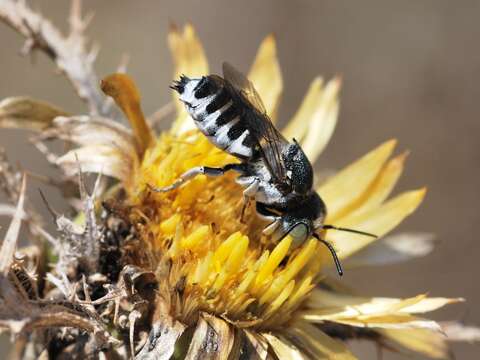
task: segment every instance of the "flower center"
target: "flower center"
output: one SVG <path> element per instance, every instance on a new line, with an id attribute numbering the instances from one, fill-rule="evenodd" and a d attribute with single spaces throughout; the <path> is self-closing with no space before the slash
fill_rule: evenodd
<path id="1" fill-rule="evenodd" d="M 157 257 L 157 272 L 160 283 L 160 296 L 168 296 L 170 304 L 175 304 L 174 315 L 186 324 L 194 322 L 201 310 L 221 316 L 241 326 L 271 327 L 280 325 L 289 319 L 290 315 L 302 302 L 313 286 L 313 280 L 318 272 L 318 262 L 310 261 L 317 250 L 317 243 L 313 238 L 296 251 L 291 249 L 292 238 L 288 236 L 277 244 L 270 244 L 268 238 L 262 238 L 262 231 L 265 225 L 255 214 L 253 202 L 248 205 L 242 222 L 241 214 L 244 203 L 241 187 L 235 183 L 234 174 L 226 174 L 217 178 L 208 178 L 201 174 L 175 190 L 165 193 L 155 193 L 148 190 L 147 185 L 163 187 L 171 184 L 184 172 L 196 166 L 207 166 L 218 167 L 236 160 L 213 146 L 196 130 L 178 137 L 163 134 L 154 147 L 146 151 L 134 188 L 130 192 L 130 199 L 147 219 L 141 232 L 143 237 L 155 250 Z"/>

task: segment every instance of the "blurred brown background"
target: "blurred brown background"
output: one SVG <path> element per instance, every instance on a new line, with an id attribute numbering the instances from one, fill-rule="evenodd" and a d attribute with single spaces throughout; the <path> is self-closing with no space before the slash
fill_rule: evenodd
<path id="1" fill-rule="evenodd" d="M 293 114 L 313 77 L 319 74 L 329 77 L 340 73 L 344 79 L 339 123 L 331 143 L 317 165 L 321 167 L 340 168 L 388 138 L 397 137 L 401 148 L 412 150 L 405 173 L 398 188 L 402 190 L 428 185 L 429 191 L 425 202 L 413 217 L 404 222 L 399 230 L 431 231 L 437 234 L 439 246 L 430 257 L 380 269 L 372 268 L 347 272 L 344 281 L 372 295 L 405 297 L 427 291 L 433 296 L 461 296 L 468 299 L 467 304 L 453 306 L 437 314 L 436 318 L 465 319 L 480 326 L 480 290 L 478 283 L 480 243 L 477 234 L 479 222 L 480 148 L 480 88 L 478 84 L 480 77 L 480 1 L 321 1 L 305 0 L 292 2 L 282 1 L 93 1 L 85 1 L 84 9 L 96 12 L 88 34 L 102 46 L 96 68 L 100 77 L 114 71 L 122 54 L 128 53 L 131 58 L 128 72 L 136 79 L 142 91 L 145 113 L 150 113 L 170 100 L 171 61 L 165 39 L 170 21 L 181 24 L 191 20 L 202 39 L 213 70 L 219 71 L 222 61 L 227 60 L 246 72 L 262 38 L 273 31 L 276 35 L 285 84 L 285 90 L 280 114 L 283 122 Z M 28 95 L 52 102 L 74 113 L 84 113 L 86 109 L 63 77 L 57 76 L 51 63 L 41 54 L 37 54 L 33 67 L 29 59 L 17 56 L 23 39 L 4 25 L 0 25 L 0 98 L 15 95 Z M 8 149 L 10 157 L 26 168 L 45 173 L 46 161 L 28 145 L 23 133 L 1 130 L 0 144 Z M 69 1 L 34 1 L 33 5 L 65 29 Z M 462 345 L 454 347 L 457 359 L 478 359 L 479 347 Z M 363 359 L 375 358 L 375 348 L 370 344 L 354 344 Z M 384 359 L 398 359 L 397 355 L 385 352 Z M 42 185 L 31 180 L 30 186 L 33 190 Z M 41 209 L 36 192 L 32 191 L 37 204 Z M 7 224 L 6 219 L 0 219 L 2 227 Z M 56 207 L 62 208 L 58 197 Z"/>

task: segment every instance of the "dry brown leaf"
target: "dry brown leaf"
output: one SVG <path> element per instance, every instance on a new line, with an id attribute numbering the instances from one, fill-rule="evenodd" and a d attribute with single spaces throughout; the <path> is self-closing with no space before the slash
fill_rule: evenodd
<path id="1" fill-rule="evenodd" d="M 234 339 L 232 327 L 223 320 L 213 316 L 203 313 L 199 319 L 187 354 L 185 360 L 220 360 L 227 359 L 230 352 L 233 346 Z"/>
<path id="2" fill-rule="evenodd" d="M 65 116 L 67 113 L 48 103 L 28 97 L 11 97 L 5 99 L 0 102 L 0 128 L 11 128 L 32 130 L 39 131 L 43 130 L 49 127 L 57 116 Z"/>

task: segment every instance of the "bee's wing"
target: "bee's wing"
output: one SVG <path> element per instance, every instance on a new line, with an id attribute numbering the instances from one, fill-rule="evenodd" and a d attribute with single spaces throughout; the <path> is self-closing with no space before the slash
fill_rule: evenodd
<path id="1" fill-rule="evenodd" d="M 244 113 L 244 117 L 247 123 L 246 126 L 254 138 L 257 144 L 261 154 L 273 178 L 278 185 L 287 186 L 288 182 L 286 175 L 286 169 L 281 150 L 289 143 L 276 128 L 268 116 L 262 101 L 251 81 L 246 78 L 242 73 L 237 70 L 230 64 L 225 62 L 223 65 L 223 71 L 224 79 L 233 86 L 243 102 L 248 102 L 244 105 L 252 109 Z"/>
<path id="2" fill-rule="evenodd" d="M 252 82 L 245 76 L 241 72 L 234 68 L 230 63 L 224 62 L 223 65 L 223 72 L 224 78 L 230 82 L 236 89 L 242 92 L 245 97 L 258 112 L 262 114 L 266 114 L 266 110 L 262 100 L 258 93 L 254 87 Z"/>

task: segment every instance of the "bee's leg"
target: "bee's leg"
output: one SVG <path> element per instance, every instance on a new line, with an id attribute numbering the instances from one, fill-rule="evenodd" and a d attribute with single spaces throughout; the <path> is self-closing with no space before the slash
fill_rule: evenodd
<path id="1" fill-rule="evenodd" d="M 244 218 L 245 212 L 250 200 L 250 198 L 254 197 L 259 188 L 260 180 L 259 178 L 255 178 L 248 186 L 243 192 L 243 203 L 240 220 L 241 223 L 244 223 Z"/>
<path id="2" fill-rule="evenodd" d="M 256 211 L 257 213 L 262 219 L 267 220 L 274 221 L 278 219 L 279 215 L 276 213 L 267 208 L 265 204 L 260 202 L 256 202 Z"/>
<path id="3" fill-rule="evenodd" d="M 190 169 L 184 173 L 172 184 L 168 186 L 161 188 L 157 188 L 149 185 L 150 190 L 157 192 L 167 192 L 176 189 L 184 183 L 198 175 L 203 174 L 209 176 L 219 176 L 230 170 L 233 170 L 242 173 L 244 172 L 244 164 L 228 164 L 220 168 L 209 167 L 205 166 L 201 166 L 195 167 Z"/>
<path id="4" fill-rule="evenodd" d="M 262 219 L 267 220 L 272 222 L 264 228 L 262 232 L 263 234 L 268 236 L 273 235 L 273 234 L 278 228 L 280 224 L 280 216 L 267 208 L 265 204 L 257 202 L 256 205 L 256 212 Z"/>
<path id="5" fill-rule="evenodd" d="M 280 224 L 280 218 L 277 218 L 274 220 L 267 226 L 263 229 L 262 233 L 267 236 L 273 235 L 275 231 L 276 231 Z"/>

